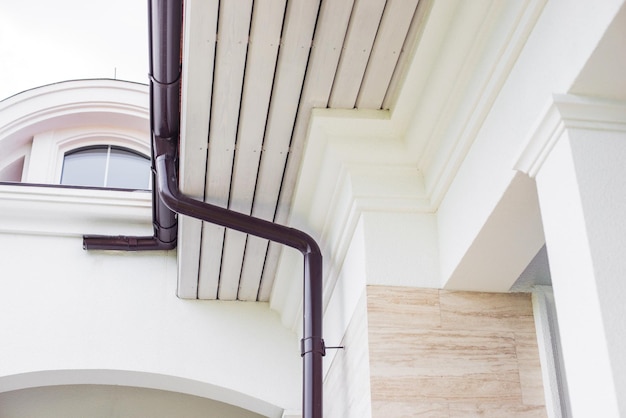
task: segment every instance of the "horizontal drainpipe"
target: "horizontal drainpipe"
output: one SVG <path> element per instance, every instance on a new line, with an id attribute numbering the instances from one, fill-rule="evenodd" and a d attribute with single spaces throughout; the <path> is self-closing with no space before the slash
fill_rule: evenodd
<path id="1" fill-rule="evenodd" d="M 301 252 L 304 258 L 303 315 L 303 337 L 301 341 L 301 353 L 303 360 L 303 418 L 322 418 L 323 383 L 322 364 L 325 348 L 322 336 L 322 256 L 319 247 L 313 238 L 304 232 L 199 201 L 182 194 L 178 187 L 178 174 L 177 162 L 179 141 L 181 54 L 182 4 L 181 0 L 149 0 L 151 124 L 152 134 L 153 190 L 153 218 L 155 235 L 151 237 L 127 237 L 84 236 L 84 249 L 125 250 L 131 251 L 171 249 L 176 247 L 177 224 L 175 212 L 181 214 L 289 246 Z"/>

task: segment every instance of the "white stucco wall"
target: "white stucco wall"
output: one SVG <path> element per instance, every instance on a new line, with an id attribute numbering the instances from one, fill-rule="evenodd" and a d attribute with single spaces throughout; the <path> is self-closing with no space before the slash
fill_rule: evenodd
<path id="1" fill-rule="evenodd" d="M 301 410 L 301 365 L 299 341 L 295 333 L 282 325 L 278 315 L 265 304 L 186 300 L 177 299 L 177 255 L 175 251 L 134 253 L 83 251 L 82 234 L 152 236 L 151 193 L 0 184 L 0 348 L 0 392 L 52 385 L 117 385 L 164 390 L 200 396 L 232 404 L 265 416 L 280 417 L 285 410 Z M 149 155 L 148 86 L 114 80 L 79 80 L 40 87 L 0 102 L 0 169 L 23 160 L 22 182 L 58 184 L 65 150 L 96 144 L 114 144 Z"/>
<path id="2" fill-rule="evenodd" d="M 74 233 L 66 234 L 51 232 L 44 235 L 7 231 L 6 224 L 0 230 L 0 252 L 2 259 L 2 273 L 0 280 L 0 347 L 0 391 L 55 384 L 113 384 L 163 389 L 202 396 L 233 404 L 267 416 L 280 416 L 283 409 L 299 410 L 301 380 L 299 347 L 296 335 L 282 326 L 277 314 L 271 311 L 267 304 L 190 301 L 176 298 L 176 251 L 136 253 L 110 252 L 88 252 L 82 249 L 82 237 Z M 62 221 L 68 225 L 67 231 L 72 231 L 72 216 Z M 96 226 L 100 221 L 97 217 L 90 221 Z"/>

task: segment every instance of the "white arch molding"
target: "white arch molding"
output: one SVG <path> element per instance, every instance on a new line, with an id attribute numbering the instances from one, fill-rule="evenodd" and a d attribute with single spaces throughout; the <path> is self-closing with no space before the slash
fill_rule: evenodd
<path id="1" fill-rule="evenodd" d="M 284 409 L 260 399 L 234 390 L 209 383 L 176 376 L 128 370 L 79 369 L 48 370 L 18 374 L 0 377 L 0 393 L 19 390 L 42 387 L 68 385 L 108 385 L 161 390 L 176 393 L 196 396 L 220 402 L 265 416 L 272 417 L 280 417 Z"/>
<path id="2" fill-rule="evenodd" d="M 70 81 L 48 85 L 23 92 L 0 102 L 0 146 L 3 150 L 3 156 L 0 160 L 0 173 L 23 159 L 22 181 L 34 183 L 54 183 L 59 181 L 63 155 L 69 149 L 92 145 L 118 145 L 149 156 L 149 93 L 147 85 L 116 80 L 99 79 Z"/>

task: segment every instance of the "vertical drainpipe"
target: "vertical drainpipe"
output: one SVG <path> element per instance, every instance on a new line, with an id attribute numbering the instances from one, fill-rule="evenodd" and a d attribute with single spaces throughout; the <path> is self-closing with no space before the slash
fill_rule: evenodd
<path id="1" fill-rule="evenodd" d="M 181 193 L 178 187 L 178 169 L 177 165 L 179 142 L 181 55 L 182 33 L 182 0 L 149 0 L 150 60 L 150 84 L 153 178 L 153 220 L 155 232 L 154 237 L 128 237 L 84 236 L 84 249 L 113 250 L 154 250 L 171 249 L 176 247 L 177 225 L 175 212 L 289 246 L 300 251 L 304 258 L 303 313 L 303 337 L 301 341 L 301 353 L 303 360 L 303 397 L 302 404 L 303 418 L 323 418 L 323 369 L 322 365 L 325 348 L 322 332 L 322 256 L 319 247 L 313 238 L 301 231 L 195 200 Z"/>
<path id="2" fill-rule="evenodd" d="M 298 230 L 197 201 L 180 193 L 178 189 L 172 145 L 169 141 L 155 137 L 155 144 L 157 151 L 156 163 L 158 179 L 158 192 L 166 205 L 175 212 L 263 238 L 286 245 L 300 251 L 304 257 L 303 320 L 303 337 L 301 341 L 301 354 L 303 358 L 303 418 L 322 418 L 323 382 L 322 363 L 325 352 L 325 346 L 322 336 L 322 257 L 319 247 L 310 236 Z"/>

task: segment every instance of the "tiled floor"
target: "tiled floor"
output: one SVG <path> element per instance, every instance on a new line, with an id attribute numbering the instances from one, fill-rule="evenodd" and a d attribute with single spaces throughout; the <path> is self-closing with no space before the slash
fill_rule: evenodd
<path id="1" fill-rule="evenodd" d="M 371 375 L 372 413 L 374 417 L 472 417 L 546 417 L 539 361 L 530 296 L 525 294 L 494 294 L 393 287 L 368 286 L 367 294 L 369 352 Z"/>

